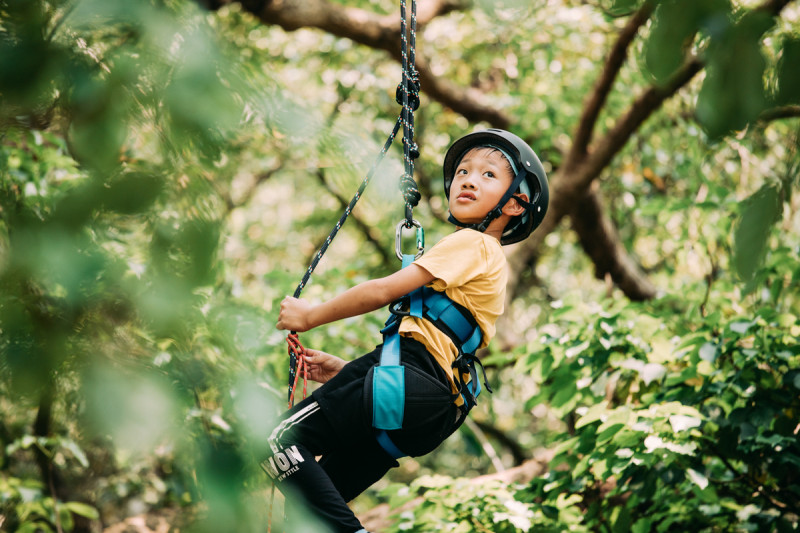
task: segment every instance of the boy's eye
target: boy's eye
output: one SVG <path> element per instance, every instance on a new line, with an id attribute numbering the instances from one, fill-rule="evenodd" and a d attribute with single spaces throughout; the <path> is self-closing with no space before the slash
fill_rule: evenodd
<path id="1" fill-rule="evenodd" d="M 495 177 L 494 173 L 490 171 L 486 171 L 485 174 L 487 177 L 491 178 Z"/>

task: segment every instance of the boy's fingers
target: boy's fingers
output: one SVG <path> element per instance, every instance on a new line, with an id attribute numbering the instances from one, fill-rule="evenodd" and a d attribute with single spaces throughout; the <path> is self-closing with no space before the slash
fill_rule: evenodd
<path id="1" fill-rule="evenodd" d="M 306 363 L 310 365 L 317 366 L 323 366 L 324 364 L 324 360 L 322 357 L 316 356 L 308 356 L 308 354 L 305 358 Z"/>

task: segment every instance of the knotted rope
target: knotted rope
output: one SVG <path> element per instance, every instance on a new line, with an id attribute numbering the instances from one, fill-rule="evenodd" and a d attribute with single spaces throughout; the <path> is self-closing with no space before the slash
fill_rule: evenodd
<path id="1" fill-rule="evenodd" d="M 410 22 L 406 7 L 406 0 L 401 0 L 401 32 L 402 80 L 396 91 L 396 99 L 403 107 L 394 127 L 357 191 L 330 233 L 316 254 L 295 291 L 293 297 L 298 298 L 325 253 L 360 198 L 392 144 L 401 126 L 403 127 L 404 161 L 404 173 L 399 182 L 405 204 L 405 226 L 409 228 L 413 227 L 413 208 L 417 206 L 421 196 L 414 178 L 414 161 L 419 155 L 419 150 L 414 140 L 414 112 L 419 106 L 419 96 L 420 84 L 415 65 L 416 27 L 416 0 L 412 0 Z M 305 398 L 307 387 L 307 376 L 303 356 L 305 350 L 296 334 L 293 330 L 287 338 L 289 361 L 288 400 L 290 409 L 293 405 L 300 372 L 303 372 L 303 397 Z"/>

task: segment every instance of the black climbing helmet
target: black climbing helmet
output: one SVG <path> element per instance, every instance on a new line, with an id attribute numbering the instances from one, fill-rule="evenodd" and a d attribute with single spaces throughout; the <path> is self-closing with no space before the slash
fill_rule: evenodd
<path id="1" fill-rule="evenodd" d="M 446 153 L 443 166 L 445 193 L 449 201 L 450 187 L 461 159 L 471 149 L 477 147 L 487 147 L 499 149 L 510 163 L 515 176 L 509 189 L 495 208 L 491 210 L 480 224 L 463 224 L 451 215 L 449 221 L 460 226 L 474 229 L 483 232 L 494 219 L 500 216 L 502 208 L 513 194 L 522 192 L 528 196 L 529 202 L 517 200 L 526 209 L 525 213 L 514 218 L 507 226 L 501 238 L 501 245 L 512 244 L 525 239 L 540 225 L 547 211 L 549 200 L 549 189 L 545 171 L 538 157 L 528 144 L 515 134 L 499 129 L 488 129 L 468 134 L 454 142 Z"/>

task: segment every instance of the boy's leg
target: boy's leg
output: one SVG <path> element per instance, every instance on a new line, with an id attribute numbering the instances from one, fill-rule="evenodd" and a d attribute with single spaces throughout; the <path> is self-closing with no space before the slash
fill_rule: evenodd
<path id="1" fill-rule="evenodd" d="M 384 476 L 390 469 L 400 464 L 382 449 L 374 438 L 369 438 L 345 450 L 337 450 L 322 457 L 319 462 L 345 501 L 350 501 L 356 497 Z"/>
<path id="2" fill-rule="evenodd" d="M 303 496 L 309 508 L 335 532 L 352 533 L 362 529 L 361 524 L 347 505 L 346 501 L 322 466 L 316 462 L 316 456 L 329 454 L 341 446 L 331 425 L 325 417 L 316 401 L 309 398 L 296 405 L 275 429 L 269 439 L 270 455 L 262 462 L 262 466 L 278 485 L 288 486 Z"/>

